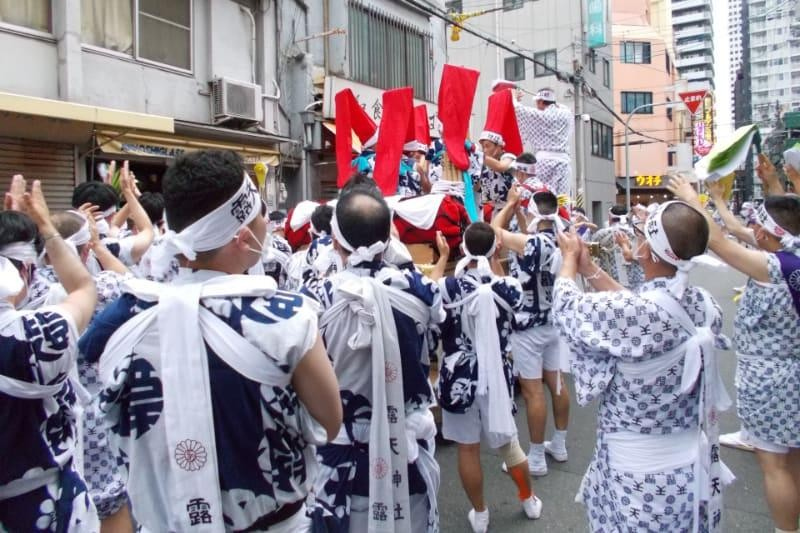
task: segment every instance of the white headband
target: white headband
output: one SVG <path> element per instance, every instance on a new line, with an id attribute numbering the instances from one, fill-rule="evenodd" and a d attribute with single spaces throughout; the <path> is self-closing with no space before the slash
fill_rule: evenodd
<path id="1" fill-rule="evenodd" d="M 20 242 L 8 243 L 0 249 L 0 298 L 4 298 L 17 295 L 24 288 L 24 282 L 20 275 L 18 270 L 11 260 L 16 260 L 26 264 L 35 264 L 37 259 L 37 255 L 32 241 L 26 242 Z"/>
<path id="2" fill-rule="evenodd" d="M 528 225 L 527 230 L 528 233 L 534 233 L 538 228 L 538 224 L 543 221 L 549 221 L 553 222 L 556 231 L 562 231 L 566 228 L 563 220 L 559 215 L 557 211 L 554 214 L 544 215 L 540 213 L 533 198 L 531 198 L 528 205 L 528 212 L 534 217 L 530 224 Z"/>
<path id="3" fill-rule="evenodd" d="M 96 213 L 96 218 L 100 218 L 104 219 L 113 215 L 118 211 L 117 206 L 114 205 L 104 211 Z"/>
<path id="4" fill-rule="evenodd" d="M 528 164 L 516 161 L 512 164 L 512 168 L 513 168 L 526 174 L 531 176 L 536 174 L 535 167 L 535 163 Z"/>
<path id="5" fill-rule="evenodd" d="M 67 211 L 79 217 L 83 222 L 83 223 L 79 230 L 78 230 L 64 241 L 71 243 L 77 247 L 87 244 L 91 239 L 91 234 L 88 219 L 81 212 L 74 210 Z"/>
<path id="6" fill-rule="evenodd" d="M 238 191 L 217 208 L 177 233 L 171 230 L 167 230 L 162 237 L 162 245 L 158 248 L 163 256 L 159 257 L 159 263 L 163 260 L 167 265 L 173 256 L 180 254 L 190 260 L 196 259 L 196 253 L 209 251 L 217 249 L 229 243 L 240 229 L 250 223 L 259 213 L 261 199 L 255 186 L 245 172 L 242 183 Z M 168 217 L 166 217 L 167 226 L 169 226 Z"/>
<path id="7" fill-rule="evenodd" d="M 763 203 L 755 209 L 756 222 L 771 234 L 780 239 L 782 247 L 786 249 L 792 249 L 800 246 L 800 236 L 793 235 L 776 223 L 768 212 Z"/>
<path id="8" fill-rule="evenodd" d="M 388 245 L 388 241 L 377 241 L 368 246 L 361 246 L 356 248 L 347 241 L 341 233 L 335 213 L 334 214 L 331 221 L 331 227 L 333 236 L 342 247 L 350 253 L 347 259 L 348 264 L 355 266 L 363 262 L 374 261 L 376 256 L 384 252 Z"/>
<path id="9" fill-rule="evenodd" d="M 675 298 L 681 298 L 688 284 L 688 272 L 697 264 L 703 263 L 712 266 L 722 266 L 722 263 L 703 254 L 693 257 L 690 261 L 679 258 L 672 249 L 662 222 L 663 214 L 671 205 L 676 204 L 689 205 L 680 201 L 669 201 L 660 205 L 654 213 L 647 218 L 644 231 L 646 240 L 650 246 L 652 255 L 654 261 L 663 260 L 678 269 L 675 277 L 666 285 Z"/>
<path id="10" fill-rule="evenodd" d="M 503 136 L 498 133 L 485 130 L 480 134 L 479 140 L 487 140 L 496 144 L 500 146 L 505 146 L 505 142 Z"/>
<path id="11" fill-rule="evenodd" d="M 457 262 L 455 269 L 454 274 L 457 277 L 461 276 L 471 261 L 476 261 L 478 265 L 476 270 L 478 274 L 491 276 L 493 275 L 489 261 L 489 258 L 495 254 L 497 243 L 496 235 L 491 246 L 485 255 L 473 255 L 467 248 L 465 241 L 462 240 L 461 249 L 465 256 Z"/>

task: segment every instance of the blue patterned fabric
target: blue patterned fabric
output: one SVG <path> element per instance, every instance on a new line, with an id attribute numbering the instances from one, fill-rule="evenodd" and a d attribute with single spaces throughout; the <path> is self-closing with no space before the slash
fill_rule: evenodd
<path id="1" fill-rule="evenodd" d="M 415 159 L 404 155 L 401 159 L 400 164 L 399 178 L 397 191 L 397 195 L 405 197 L 413 197 L 423 194 L 420 175 L 415 169 L 417 163 Z"/>
<path id="2" fill-rule="evenodd" d="M 318 447 L 317 453 L 320 467 L 315 488 L 316 494 L 315 521 L 326 524 L 330 532 L 348 532 L 351 496 L 369 497 L 369 464 L 368 441 L 370 420 L 372 416 L 371 351 L 367 349 L 351 350 L 346 342 L 356 324 L 333 323 L 322 332 L 338 378 L 343 408 L 342 434 L 347 436 L 347 443 L 332 443 Z M 402 362 L 403 388 L 406 414 L 428 409 L 434 402 L 431 385 L 428 378 L 429 368 L 428 354 L 424 347 L 425 335 L 431 324 L 418 324 L 410 317 L 393 308 L 393 317 L 396 325 Z M 348 267 L 346 271 L 364 277 L 373 277 L 416 298 L 431 310 L 433 322 L 441 318 L 441 297 L 438 286 L 415 271 L 398 271 L 381 261 L 360 263 L 357 267 Z M 326 278 L 312 277 L 305 282 L 302 292 L 320 303 L 320 314 L 337 302 L 336 288 L 339 277 L 334 275 Z M 409 494 L 426 494 L 426 487 L 415 462 L 408 466 Z M 419 446 L 429 450 L 432 444 L 418 439 Z"/>
<path id="3" fill-rule="evenodd" d="M 125 489 L 125 478 L 108 443 L 107 431 L 99 405 L 98 398 L 101 388 L 96 363 L 90 363 L 79 353 L 78 370 L 81 383 L 91 395 L 93 399 L 92 403 L 84 409 L 83 424 L 84 477 L 99 517 L 103 519 L 113 514 L 125 505 L 128 499 Z M 97 291 L 97 305 L 94 313 L 95 317 L 114 301 L 122 295 L 121 283 L 129 277 L 109 271 L 104 271 L 95 277 L 95 284 Z"/>
<path id="4" fill-rule="evenodd" d="M 287 241 L 281 237 L 273 234 L 270 238 L 270 246 L 277 251 L 283 254 L 287 257 L 287 261 L 283 262 L 274 257 L 261 261 L 266 275 L 273 278 L 276 282 L 279 288 L 286 289 L 288 280 L 288 259 L 293 253 L 291 247 Z"/>
<path id="5" fill-rule="evenodd" d="M 694 493 L 686 488 L 692 486 L 693 474 L 690 467 L 657 474 L 638 474 L 613 470 L 609 465 L 603 434 L 624 431 L 648 435 L 664 435 L 697 428 L 700 414 L 699 400 L 701 379 L 686 393 L 680 392 L 684 359 L 657 375 L 630 379 L 617 370 L 617 362 L 646 362 L 678 348 L 688 339 L 688 332 L 653 302 L 638 295 L 647 291 L 666 290 L 666 278 L 658 278 L 646 282 L 635 292 L 625 291 L 582 293 L 573 280 L 557 278 L 554 291 L 553 316 L 570 346 L 575 358 L 571 365 L 578 403 L 583 406 L 598 399 L 598 440 L 593 457 L 582 483 L 579 496 L 586 506 L 591 531 L 614 532 L 624 530 L 673 531 L 692 530 Z M 717 348 L 728 349 L 730 342 L 721 334 L 722 318 L 720 309 L 708 292 L 700 288 L 688 287 L 679 303 L 698 327 L 710 322 Z M 713 317 L 706 317 L 706 309 L 712 309 Z M 708 518 L 701 517 L 701 530 Z"/>
<path id="6" fill-rule="evenodd" d="M 737 412 L 745 429 L 757 437 L 772 443 L 792 447 L 800 447 L 800 319 L 794 307 L 791 294 L 782 274 L 779 260 L 775 254 L 767 254 L 770 284 L 761 284 L 749 278 L 734 320 L 735 340 L 738 357 L 736 381 L 737 389 Z"/>
<path id="7" fill-rule="evenodd" d="M 65 531 L 71 525 L 97 517 L 83 481 L 74 469 L 72 464 L 76 441 L 76 423 L 74 411 L 77 399 L 68 375 L 75 363 L 77 337 L 76 328 L 71 319 L 53 310 L 22 313 L 0 330 L 0 374 L 23 382 L 44 385 L 63 385 L 58 393 L 40 400 L 21 399 L 0 392 L 0 473 L 0 487 L 21 479 L 42 477 L 47 470 L 54 470 L 54 479 L 44 482 L 40 488 L 0 502 L 0 530 L 21 531 Z M 5 303 L 0 306 L 0 318 L 16 312 Z"/>
<path id="8" fill-rule="evenodd" d="M 448 308 L 446 312 L 446 320 L 440 325 L 443 356 L 440 366 L 439 389 L 439 402 L 442 408 L 452 413 L 464 413 L 473 403 L 478 380 L 477 355 L 473 342 L 462 328 L 461 309 Z M 510 277 L 495 277 L 481 276 L 469 270 L 462 276 L 469 279 L 448 277 L 441 280 L 442 294 L 445 305 L 461 300 L 476 290 L 474 283 L 479 285 L 490 283 L 495 294 L 509 305 L 511 309 L 519 309 L 523 301 L 522 289 L 517 281 Z M 509 358 L 510 340 L 513 316 L 504 308 L 496 304 L 498 312 L 496 324 L 500 340 L 499 355 L 502 359 L 510 396 L 513 398 L 513 368 Z"/>
<path id="9" fill-rule="evenodd" d="M 552 303 L 552 293 L 555 276 L 548 271 L 557 249 L 555 235 L 552 230 L 542 230 L 527 239 L 522 257 L 510 252 L 516 260 L 509 262 L 509 270 L 511 275 L 521 283 L 523 291 L 523 304 L 521 310 L 515 313 L 514 330 L 519 331 L 550 323 L 549 316 Z"/>
<path id="10" fill-rule="evenodd" d="M 309 461 L 313 462 L 312 449 L 303 437 L 298 398 L 291 385 L 284 388 L 262 385 L 239 374 L 207 347 L 212 409 L 224 520 L 228 529 L 243 530 L 270 516 L 283 507 L 306 499 L 309 488 Z M 164 433 L 162 381 L 160 377 L 161 359 L 156 332 L 151 330 L 120 364 L 111 383 L 105 383 L 100 395 L 100 405 L 110 429 L 109 440 L 122 466 L 129 476 L 152 476 L 157 491 L 159 474 L 146 468 L 148 461 L 173 460 L 172 450 L 163 450 Z M 235 297 L 207 299 L 200 303 L 264 353 L 264 360 L 286 374 L 291 374 L 316 338 L 317 327 L 315 314 L 299 295 L 278 290 L 272 298 Z M 124 323 L 152 305 L 126 293 L 97 317 L 81 340 L 80 347 L 89 362 L 97 361 L 111 335 Z M 168 514 L 179 510 L 161 509 L 163 516 L 136 517 L 136 494 L 130 493 L 134 517 L 145 524 L 164 524 Z M 176 450 L 174 460 L 181 460 Z M 140 460 L 139 471 L 134 459 Z"/>
<path id="11" fill-rule="evenodd" d="M 621 284 L 622 274 L 617 266 L 623 265 L 627 279 L 626 287 L 632 290 L 637 289 L 644 281 L 644 273 L 637 261 L 625 262 L 621 250 L 614 240 L 615 233 L 620 232 L 624 233 L 630 241 L 632 246 L 636 246 L 636 238 L 634 233 L 629 227 L 615 222 L 610 227 L 600 229 L 595 232 L 593 239 L 600 245 L 600 254 L 597 260 L 598 266 Z"/>

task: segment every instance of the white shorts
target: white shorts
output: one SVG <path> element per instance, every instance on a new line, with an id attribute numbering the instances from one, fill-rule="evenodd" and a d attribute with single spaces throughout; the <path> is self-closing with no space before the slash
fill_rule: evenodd
<path id="1" fill-rule="evenodd" d="M 558 371 L 560 367 L 561 349 L 558 329 L 549 324 L 542 326 L 535 326 L 524 330 L 511 332 L 511 349 L 513 354 L 514 374 L 524 379 L 542 379 L 542 370 L 549 371 Z"/>
<path id="2" fill-rule="evenodd" d="M 442 434 L 444 438 L 462 444 L 476 444 L 481 442 L 481 432 L 485 435 L 489 446 L 493 449 L 500 448 L 515 439 L 516 435 L 503 438 L 494 436 L 488 431 L 488 399 L 486 395 L 476 396 L 471 407 L 464 413 L 453 413 L 442 409 Z"/>
<path id="3" fill-rule="evenodd" d="M 751 445 L 755 448 L 764 451 L 779 454 L 786 454 L 789 452 L 790 448 L 784 445 L 773 443 L 756 436 L 749 432 L 744 428 L 741 428 L 740 434 L 743 441 Z"/>

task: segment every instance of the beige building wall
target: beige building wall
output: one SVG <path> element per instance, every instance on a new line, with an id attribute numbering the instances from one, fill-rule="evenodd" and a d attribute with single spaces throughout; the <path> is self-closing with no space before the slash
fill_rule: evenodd
<path id="1" fill-rule="evenodd" d="M 676 89 L 681 90 L 677 80 L 672 43 L 664 34 L 670 34 L 669 10 L 664 6 L 665 0 L 616 0 L 612 3 L 613 65 L 613 82 L 615 110 L 624 119 L 628 119 L 630 114 L 623 112 L 623 92 L 648 93 L 653 104 L 677 100 Z M 675 147 L 682 140 L 680 111 L 676 109 L 669 110 L 666 106 L 655 106 L 635 115 L 630 120 L 630 128 L 645 135 L 629 134 L 630 175 L 663 175 L 677 166 Z M 650 63 L 629 63 L 623 61 L 622 42 L 648 43 L 650 47 Z M 614 125 L 615 168 L 617 177 L 625 177 L 625 127 L 618 123 Z"/>

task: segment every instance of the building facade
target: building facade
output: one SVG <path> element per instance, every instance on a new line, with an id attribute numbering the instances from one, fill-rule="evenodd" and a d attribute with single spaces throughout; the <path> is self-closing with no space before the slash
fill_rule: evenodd
<path id="1" fill-rule="evenodd" d="M 749 46 L 752 101 L 752 120 L 760 125 L 770 129 L 774 124 L 775 117 L 787 112 L 800 111 L 800 0 L 748 0 L 749 20 Z"/>
<path id="2" fill-rule="evenodd" d="M 382 90 L 413 85 L 417 100 L 427 102 L 433 118 L 440 74 L 445 60 L 444 22 L 423 9 L 391 0 L 174 0 L 158 3 L 141 0 L 27 0 L 0 3 L 0 45 L 12 52 L 0 55 L 0 188 L 5 188 L 14 173 L 45 177 L 45 191 L 56 209 L 68 206 L 73 186 L 81 181 L 101 178 L 109 161 L 128 159 L 143 189 L 158 190 L 167 164 L 179 153 L 200 148 L 231 148 L 242 155 L 251 173 L 260 161 L 268 169 L 262 181 L 264 196 L 271 209 L 284 209 L 304 198 L 331 197 L 335 192 L 333 96 L 341 88 L 351 87 L 379 121 Z M 444 11 L 444 2 L 417 2 L 427 9 Z M 43 167 L 43 154 L 53 154 Z"/>
<path id="3" fill-rule="evenodd" d="M 581 0 L 503 0 L 498 11 L 468 19 L 467 24 L 485 35 L 498 35 L 501 43 L 567 75 L 560 79 L 552 72 L 511 52 L 495 46 L 463 31 L 459 40 L 448 44 L 448 62 L 477 69 L 481 74 L 473 108 L 471 131 L 473 138 L 481 132 L 486 116 L 486 103 L 491 91 L 492 79 L 501 78 L 516 82 L 525 92 L 524 104 L 534 106 L 531 95 L 541 88 L 553 88 L 559 102 L 571 108 L 576 116 L 575 135 L 571 147 L 572 168 L 575 174 L 573 191 L 578 191 L 580 182 L 587 184 L 582 199 L 588 215 L 596 221 L 605 221 L 607 209 L 615 202 L 613 137 L 614 117 L 600 102 L 613 109 L 612 94 L 612 48 L 607 46 L 588 49 L 586 35 L 578 30 L 586 25 Z M 485 0 L 463 0 L 448 3 L 450 10 L 467 13 L 490 8 Z M 576 73 L 587 82 L 579 93 L 574 77 Z M 606 27 L 610 27 L 610 17 L 606 16 Z"/>
<path id="4" fill-rule="evenodd" d="M 712 0 L 671 0 L 671 15 L 676 57 L 675 61 L 679 76 L 689 82 L 689 90 L 714 89 L 714 64 Z"/>
<path id="5" fill-rule="evenodd" d="M 305 132 L 305 157 L 310 187 L 310 197 L 322 199 L 331 198 L 336 195 L 337 168 L 335 162 L 335 114 L 334 95 L 341 90 L 349 87 L 362 105 L 377 123 L 381 122 L 381 97 L 384 90 L 408 86 L 414 87 L 415 104 L 426 104 L 431 125 L 436 115 L 436 103 L 441 73 L 446 60 L 445 22 L 434 14 L 445 15 L 444 1 L 411 2 L 384 0 L 317 0 L 308 3 L 307 49 L 306 68 L 300 79 L 305 96 L 289 105 L 290 110 L 304 118 L 301 125 Z"/>
<path id="6" fill-rule="evenodd" d="M 678 104 L 680 100 L 676 94 L 686 86 L 680 83 L 668 31 L 663 35 L 663 26 L 650 24 L 652 15 L 658 12 L 660 4 L 641 0 L 619 0 L 614 4 L 612 34 L 615 53 L 614 74 L 614 99 L 616 112 L 629 123 L 626 147 L 626 127 L 622 124 L 616 124 L 614 129 L 615 149 L 615 165 L 620 201 L 626 197 L 627 176 L 630 176 L 631 202 L 645 204 L 663 201 L 667 196 L 665 175 L 670 171 L 690 169 L 692 164 L 690 145 L 684 141 L 689 117 Z"/>
<path id="7" fill-rule="evenodd" d="M 56 209 L 68 206 L 73 185 L 84 180 L 102 178 L 105 162 L 129 159 L 143 190 L 159 190 L 161 177 L 169 161 L 180 153 L 201 148 L 230 148 L 241 154 L 250 171 L 261 161 L 268 170 L 263 180 L 264 194 L 274 209 L 286 200 L 285 190 L 302 191 L 296 140 L 291 139 L 289 119 L 280 108 L 285 57 L 279 52 L 277 2 L 266 0 L 175 0 L 159 3 L 142 0 L 29 0 L 0 3 L 0 46 L 9 52 L 0 57 L 0 186 L 4 188 L 14 172 L 44 178 L 44 189 Z M 285 11 L 303 2 L 279 2 Z"/>

